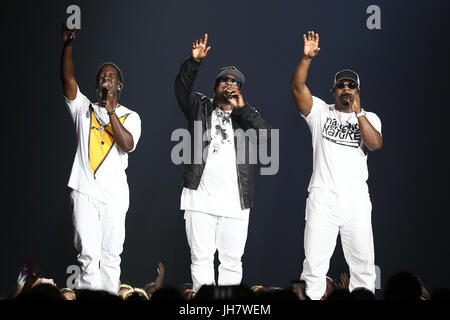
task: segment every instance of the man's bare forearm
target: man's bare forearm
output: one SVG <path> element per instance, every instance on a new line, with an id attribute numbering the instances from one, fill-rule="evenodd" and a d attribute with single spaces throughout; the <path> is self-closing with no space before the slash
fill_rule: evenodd
<path id="1" fill-rule="evenodd" d="M 61 79 L 63 90 L 65 97 L 71 100 L 75 99 L 77 90 L 76 87 L 76 82 L 74 72 L 74 68 L 72 56 L 72 45 L 68 45 L 63 47 L 61 58 Z"/>
<path id="2" fill-rule="evenodd" d="M 117 144 L 118 144 L 122 151 L 127 152 L 131 151 L 133 149 L 134 145 L 134 141 L 132 136 L 130 133 L 122 124 L 115 113 L 114 113 L 110 116 L 110 120 L 113 132 L 114 137 Z"/>
<path id="3" fill-rule="evenodd" d="M 363 116 L 358 118 L 358 120 L 361 132 L 361 136 L 364 143 L 367 148 L 371 151 L 375 151 L 381 149 L 383 145 L 383 140 L 381 135 L 370 123 L 366 117 Z"/>
<path id="4" fill-rule="evenodd" d="M 293 89 L 296 88 L 300 88 L 306 84 L 308 73 L 312 59 L 312 58 L 305 56 L 304 56 L 299 63 L 296 68 L 291 79 L 291 86 Z"/>
<path id="5" fill-rule="evenodd" d="M 300 112 L 305 116 L 309 114 L 311 110 L 313 102 L 312 96 L 309 90 L 306 85 L 306 82 L 312 58 L 308 56 L 304 56 L 300 62 L 297 66 L 292 76 L 291 81 L 291 90 L 295 105 Z"/>

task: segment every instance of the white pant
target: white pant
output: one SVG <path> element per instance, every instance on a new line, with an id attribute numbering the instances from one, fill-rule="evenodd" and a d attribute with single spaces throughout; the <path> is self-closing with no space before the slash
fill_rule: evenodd
<path id="1" fill-rule="evenodd" d="M 371 213 L 372 207 L 369 196 L 357 196 L 353 197 L 338 195 L 322 189 L 313 188 L 307 200 L 306 209 L 306 222 L 304 238 L 305 257 L 301 279 L 306 281 L 306 293 L 312 300 L 318 300 L 324 295 L 326 288 L 326 275 L 328 271 L 330 260 L 335 248 L 338 233 L 340 233 L 345 260 L 349 266 L 350 276 L 349 291 L 362 286 L 374 292 L 376 277 L 374 261 L 374 250 L 371 219 Z"/>
<path id="2" fill-rule="evenodd" d="M 118 294 L 118 284 L 120 277 L 120 264 L 121 260 L 120 255 L 122 253 L 125 236 L 125 222 L 126 212 L 113 205 L 107 205 L 88 196 L 72 189 L 71 196 L 75 234 L 74 241 L 75 247 L 79 253 L 77 257 L 81 267 L 81 273 L 79 277 L 75 282 L 75 288 L 80 289 L 103 290 Z"/>
<path id="3" fill-rule="evenodd" d="M 218 285 L 239 285 L 242 278 L 242 265 L 241 258 L 243 254 L 247 237 L 248 223 L 250 219 L 236 219 L 212 215 L 210 214 L 185 210 L 185 216 L 186 232 L 188 241 L 191 251 L 191 273 L 193 285 L 193 291 L 197 293 L 202 285 L 215 285 L 214 266 L 214 255 L 217 249 L 220 263 L 219 268 Z"/>

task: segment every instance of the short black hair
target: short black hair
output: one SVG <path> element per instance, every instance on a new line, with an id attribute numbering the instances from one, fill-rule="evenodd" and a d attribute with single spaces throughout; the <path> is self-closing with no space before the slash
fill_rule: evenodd
<path id="1" fill-rule="evenodd" d="M 391 276 L 386 286 L 384 293 L 384 300 L 419 300 L 421 296 L 422 292 L 422 286 L 420 281 L 418 277 L 410 272 L 405 271 L 401 271 Z"/>

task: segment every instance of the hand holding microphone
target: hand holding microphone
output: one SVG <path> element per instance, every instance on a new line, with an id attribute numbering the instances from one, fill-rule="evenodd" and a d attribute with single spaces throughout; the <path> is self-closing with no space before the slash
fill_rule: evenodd
<path id="1" fill-rule="evenodd" d="M 108 95 L 109 91 L 107 87 L 107 83 L 103 83 L 101 88 L 100 99 L 100 106 L 105 108 L 108 101 Z"/>
<path id="2" fill-rule="evenodd" d="M 352 111 L 356 113 L 357 114 L 361 112 L 360 97 L 358 93 L 355 94 L 351 93 L 346 93 L 345 95 L 344 93 L 344 98 L 345 98 L 349 99 L 349 103 L 352 109 Z"/>
<path id="3" fill-rule="evenodd" d="M 236 107 L 240 108 L 244 106 L 245 102 L 241 93 L 238 87 L 231 86 L 226 88 L 225 89 L 224 96 L 229 102 L 232 107 Z"/>
<path id="4" fill-rule="evenodd" d="M 354 94 L 352 93 L 343 93 L 341 97 L 343 100 L 344 105 L 349 106 L 352 102 L 354 99 Z"/>
<path id="5" fill-rule="evenodd" d="M 105 105 L 108 97 L 108 89 L 106 87 L 102 87 L 101 97 L 102 103 L 105 103 Z"/>
<path id="6" fill-rule="evenodd" d="M 101 101 L 102 107 L 105 107 L 107 111 L 111 111 L 116 108 L 117 103 L 117 99 L 113 94 L 114 87 L 112 83 L 107 81 L 102 84 L 101 99 Z"/>
<path id="7" fill-rule="evenodd" d="M 228 94 L 226 97 L 229 101 L 230 100 L 237 97 L 235 94 L 229 93 Z"/>

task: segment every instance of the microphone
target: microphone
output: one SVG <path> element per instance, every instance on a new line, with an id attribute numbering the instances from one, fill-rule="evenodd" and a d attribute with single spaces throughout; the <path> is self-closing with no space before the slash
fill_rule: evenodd
<path id="1" fill-rule="evenodd" d="M 106 87 L 103 87 L 102 90 L 102 95 L 101 93 L 102 97 L 102 100 L 105 101 L 107 100 L 108 91 Z"/>
<path id="2" fill-rule="evenodd" d="M 225 98 L 228 99 L 232 99 L 236 97 L 237 97 L 237 95 L 229 94 L 226 93 L 228 92 L 225 92 Z M 227 91 L 229 90 L 233 90 L 232 86 L 228 86 L 224 89 Z"/>
<path id="3" fill-rule="evenodd" d="M 350 93 L 346 93 L 348 94 L 344 94 L 343 97 L 344 98 L 348 98 L 352 100 L 354 99 L 354 94 Z"/>

